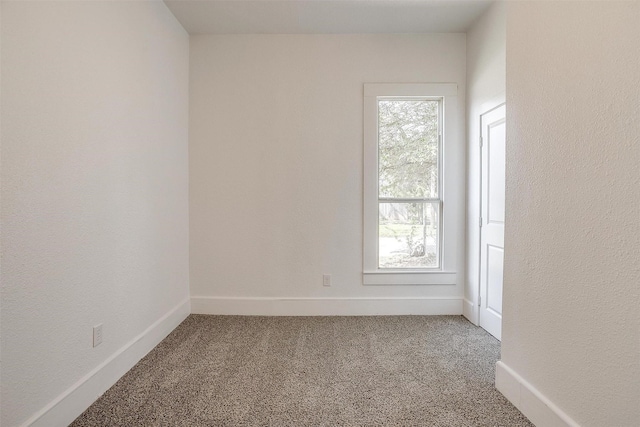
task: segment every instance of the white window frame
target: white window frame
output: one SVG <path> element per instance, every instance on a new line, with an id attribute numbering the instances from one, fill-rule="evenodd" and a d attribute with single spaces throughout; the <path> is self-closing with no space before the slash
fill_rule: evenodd
<path id="1" fill-rule="evenodd" d="M 457 128 L 457 83 L 422 83 L 418 84 L 382 83 L 364 84 L 364 159 L 363 270 L 363 285 L 456 285 L 456 245 L 458 229 L 456 210 L 461 209 L 448 195 L 456 192 L 452 185 L 456 181 L 456 175 L 451 173 L 455 167 L 455 157 L 448 155 L 447 145 L 455 139 Z M 411 98 L 424 99 L 440 99 L 442 103 L 442 122 L 439 152 L 439 190 L 440 210 L 439 214 L 440 240 L 439 266 L 435 268 L 389 269 L 379 269 L 378 264 L 378 237 L 379 215 L 378 171 L 378 99 Z"/>

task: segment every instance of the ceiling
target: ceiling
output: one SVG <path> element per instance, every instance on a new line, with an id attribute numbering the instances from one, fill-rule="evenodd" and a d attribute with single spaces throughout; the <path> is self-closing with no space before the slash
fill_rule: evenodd
<path id="1" fill-rule="evenodd" d="M 363 33 L 416 33 L 439 32 L 464 32 L 489 5 L 492 0 L 283 0 L 163 0 L 168 7 L 187 31 L 191 34 L 328 34 Z"/>

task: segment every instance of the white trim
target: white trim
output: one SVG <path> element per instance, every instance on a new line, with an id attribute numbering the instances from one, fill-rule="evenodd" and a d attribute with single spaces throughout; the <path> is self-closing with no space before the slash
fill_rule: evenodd
<path id="1" fill-rule="evenodd" d="M 431 272 L 419 271 L 414 272 L 408 271 L 388 271 L 380 270 L 369 272 L 367 271 L 363 272 L 363 284 L 366 285 L 455 285 L 457 276 L 456 272 L 451 272 L 435 271 Z"/>
<path id="2" fill-rule="evenodd" d="M 364 97 L 392 96 L 414 96 L 425 97 L 457 96 L 458 87 L 456 83 L 366 83 L 364 86 Z"/>
<path id="3" fill-rule="evenodd" d="M 418 297 L 402 298 L 378 298 L 374 297 L 366 298 L 344 298 L 248 297 L 196 297 L 191 298 L 192 313 L 197 314 L 230 315 L 289 316 L 329 316 L 333 315 L 346 316 L 389 315 L 462 315 L 462 298 L 422 298 Z"/>
<path id="4" fill-rule="evenodd" d="M 519 410 L 536 426 L 553 427 L 581 427 L 577 423 L 539 391 L 508 366 L 499 360 L 496 365 L 496 388 Z"/>
<path id="5" fill-rule="evenodd" d="M 465 298 L 463 302 L 463 316 L 473 324 L 477 326 L 479 325 L 478 317 L 478 306 L 471 301 Z"/>
<path id="6" fill-rule="evenodd" d="M 39 426 L 48 427 L 67 426 L 93 403 L 99 397 L 114 384 L 141 359 L 156 346 L 191 313 L 190 299 L 186 298 L 144 331 L 117 351 L 105 361 L 82 378 L 38 412 L 28 419 L 22 426 Z"/>
<path id="7" fill-rule="evenodd" d="M 493 110 L 498 108 L 504 104 L 506 104 L 506 93 L 503 91 L 489 98 L 484 102 L 480 104 L 478 110 L 481 111 L 480 115 L 485 114 Z"/>

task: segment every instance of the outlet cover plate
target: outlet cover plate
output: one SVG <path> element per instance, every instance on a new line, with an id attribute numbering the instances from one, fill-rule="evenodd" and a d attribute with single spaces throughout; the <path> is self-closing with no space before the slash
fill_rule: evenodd
<path id="1" fill-rule="evenodd" d="M 103 324 L 99 324 L 93 327 L 93 347 L 96 347 L 102 343 L 103 337 L 103 332 L 102 327 L 103 329 Z"/>

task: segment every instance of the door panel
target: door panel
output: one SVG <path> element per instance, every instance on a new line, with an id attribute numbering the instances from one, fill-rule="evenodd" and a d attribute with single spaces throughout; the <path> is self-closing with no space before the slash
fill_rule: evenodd
<path id="1" fill-rule="evenodd" d="M 491 283 L 493 285 L 487 287 L 487 309 L 490 310 L 497 315 L 501 316 L 502 312 L 502 295 L 503 273 L 503 249 L 488 244 L 487 253 L 487 283 Z"/>
<path id="2" fill-rule="evenodd" d="M 487 189 L 488 192 L 487 217 L 488 222 L 504 223 L 505 201 L 505 133 L 506 123 L 502 120 L 489 125 L 487 143 L 488 182 Z"/>
<path id="3" fill-rule="evenodd" d="M 489 111 L 481 116 L 481 131 L 482 187 L 481 210 L 480 297 L 480 326 L 499 339 L 501 339 L 501 327 L 503 280 L 504 236 L 505 206 L 505 193 L 506 107 L 503 105 Z"/>

